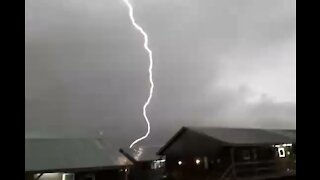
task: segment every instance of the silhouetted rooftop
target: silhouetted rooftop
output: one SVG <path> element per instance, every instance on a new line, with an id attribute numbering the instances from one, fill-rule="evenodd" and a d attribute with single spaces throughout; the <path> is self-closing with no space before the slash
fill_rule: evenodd
<path id="1" fill-rule="evenodd" d="M 268 145 L 284 143 L 296 143 L 296 130 L 274 130 L 266 129 L 232 128 L 210 127 L 183 127 L 158 151 L 158 154 L 163 154 L 166 149 L 172 145 L 179 139 L 185 142 L 190 142 L 190 133 L 194 135 L 191 136 L 199 135 L 211 138 L 217 142 L 216 146 L 228 146 L 261 145 Z M 185 134 L 189 134 L 189 136 L 182 136 Z M 180 152 L 181 150 L 177 150 Z M 199 136 L 196 137 L 199 138 Z"/>
<path id="2" fill-rule="evenodd" d="M 233 128 L 226 128 L 204 127 L 186 127 L 189 129 L 197 132 L 211 137 L 226 143 L 233 144 L 266 144 L 287 143 L 291 143 L 296 141 L 295 137 L 291 134 L 295 134 L 295 130 L 269 130 L 265 129 Z"/>
<path id="3" fill-rule="evenodd" d="M 103 139 L 38 139 L 25 139 L 25 171 L 49 171 L 82 169 L 101 168 L 114 168 L 128 165 L 132 164 L 128 159 L 118 152 L 116 148 L 113 148 L 108 141 L 109 140 Z"/>

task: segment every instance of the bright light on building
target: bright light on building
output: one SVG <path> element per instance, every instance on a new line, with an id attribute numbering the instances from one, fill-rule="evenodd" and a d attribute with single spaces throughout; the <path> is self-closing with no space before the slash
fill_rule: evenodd
<path id="1" fill-rule="evenodd" d="M 161 168 L 165 166 L 165 159 L 158 159 L 160 160 L 156 160 L 151 163 L 151 169 L 157 169 Z"/>
<path id="2" fill-rule="evenodd" d="M 196 159 L 196 164 L 200 164 L 201 160 L 200 162 L 200 159 Z"/>
<path id="3" fill-rule="evenodd" d="M 293 145 L 291 144 L 276 144 L 278 145 L 273 145 L 273 147 L 278 147 L 276 148 L 283 147 L 291 147 Z"/>
<path id="4" fill-rule="evenodd" d="M 284 148 L 278 148 L 278 154 L 280 158 L 282 158 L 286 157 L 285 150 Z"/>
<path id="5" fill-rule="evenodd" d="M 60 173 L 43 173 L 42 176 L 39 172 L 39 174 L 34 174 L 34 178 L 37 179 L 35 178 L 44 179 L 61 179 L 65 176 L 62 176 L 65 174 L 58 172 Z"/>
<path id="6" fill-rule="evenodd" d="M 182 165 L 182 161 L 178 161 L 178 165 Z"/>
<path id="7" fill-rule="evenodd" d="M 75 179 L 74 174 L 70 173 L 64 173 L 62 176 L 62 180 L 74 180 Z"/>
<path id="8" fill-rule="evenodd" d="M 294 169 L 287 168 L 286 171 L 289 172 L 293 170 Z"/>

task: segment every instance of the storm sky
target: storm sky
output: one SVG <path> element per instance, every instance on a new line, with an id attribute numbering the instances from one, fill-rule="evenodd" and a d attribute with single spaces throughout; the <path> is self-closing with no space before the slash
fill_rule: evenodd
<path id="1" fill-rule="evenodd" d="M 153 99 L 147 110 L 151 125 L 150 141 L 162 141 L 183 126 L 217 126 L 273 128 L 295 128 L 296 124 L 296 2 L 292 0 L 203 0 L 199 1 L 189 0 L 131 0 L 137 22 L 147 31 L 154 57 L 154 78 L 155 86 Z M 124 3 L 120 0 L 26 0 L 25 38 L 25 107 L 26 137 L 88 137 L 97 136 L 99 131 L 103 131 L 105 136 L 112 140 L 126 144 L 143 135 L 147 129 L 142 114 L 142 106 L 147 98 L 149 89 L 148 74 L 148 57 L 143 47 L 143 39 L 140 33 L 133 28 L 128 15 L 128 10 Z"/>

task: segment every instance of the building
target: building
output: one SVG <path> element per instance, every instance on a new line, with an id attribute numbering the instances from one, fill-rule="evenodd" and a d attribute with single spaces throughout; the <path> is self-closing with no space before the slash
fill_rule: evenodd
<path id="1" fill-rule="evenodd" d="M 133 164 L 132 168 L 130 170 L 129 179 L 132 180 L 158 180 L 162 179 L 165 174 L 165 160 L 156 154 L 159 150 L 161 146 L 140 146 L 142 147 L 134 148 L 121 148 L 120 151 L 123 155 L 127 157 Z"/>
<path id="2" fill-rule="evenodd" d="M 183 127 L 158 151 L 158 155 L 165 156 L 166 162 L 166 169 L 169 179 L 183 180 L 226 179 L 261 179 L 291 177 L 295 177 L 296 161 L 296 143 L 295 130 L 276 130 L 254 129 L 220 128 L 202 127 Z"/>
<path id="3" fill-rule="evenodd" d="M 25 179 L 32 180 L 99 180 L 104 179 L 123 180 L 127 179 L 128 170 L 132 163 L 124 156 L 111 146 L 109 141 L 105 139 L 48 139 L 36 139 L 25 139 Z"/>
<path id="4" fill-rule="evenodd" d="M 278 178 L 282 178 L 295 179 L 296 170 L 296 130 L 290 130 L 244 129 L 234 128 L 193 127 L 182 127 L 164 146 L 145 146 L 134 148 L 121 148 L 120 152 L 106 139 L 91 139 L 87 138 L 69 139 L 56 139 L 52 138 L 42 139 L 36 139 L 34 138 L 25 140 L 25 180 L 103 180 L 107 179 L 118 180 L 158 180 L 163 179 L 186 180 L 235 179 L 242 180 Z"/>

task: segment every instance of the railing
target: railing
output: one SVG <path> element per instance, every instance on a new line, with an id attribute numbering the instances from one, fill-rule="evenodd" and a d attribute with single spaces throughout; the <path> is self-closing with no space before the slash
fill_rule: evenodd
<path id="1" fill-rule="evenodd" d="M 225 171 L 220 178 L 220 180 L 229 179 L 233 177 L 232 171 L 234 168 L 232 163 Z"/>
<path id="2" fill-rule="evenodd" d="M 206 180 L 210 180 L 225 179 L 230 175 L 232 171 L 231 172 L 232 168 L 232 165 L 229 165 L 220 177 L 219 179 L 219 172 L 213 171 L 211 171 L 207 174 L 206 179 Z"/>

